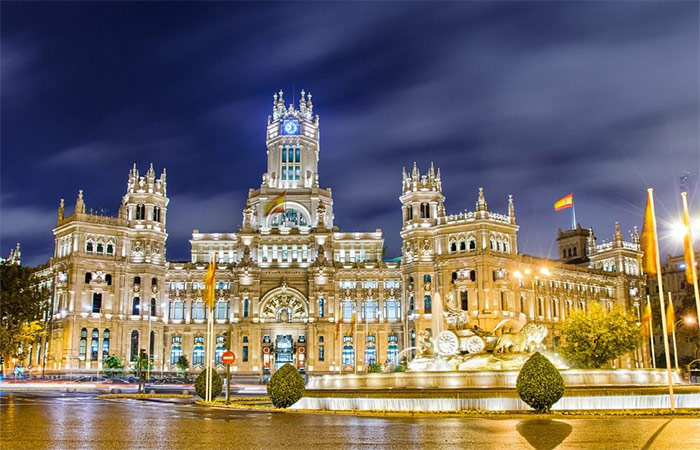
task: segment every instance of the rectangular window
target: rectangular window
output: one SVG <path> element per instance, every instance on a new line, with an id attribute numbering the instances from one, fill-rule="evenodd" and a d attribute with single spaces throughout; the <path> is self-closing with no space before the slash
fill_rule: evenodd
<path id="1" fill-rule="evenodd" d="M 323 345 L 319 346 L 318 360 L 320 361 L 324 361 L 325 357 L 325 349 Z"/>
<path id="2" fill-rule="evenodd" d="M 302 260 L 307 261 L 308 261 L 308 248 L 307 244 L 304 244 L 302 247 Z"/>
<path id="3" fill-rule="evenodd" d="M 243 357 L 243 362 L 248 362 L 248 348 L 250 348 L 246 345 L 247 346 L 243 346 L 243 354 L 242 359 Z"/>
<path id="4" fill-rule="evenodd" d="M 468 292 L 466 291 L 461 291 L 460 293 L 461 307 L 462 310 L 467 311 L 469 310 Z"/>
<path id="5" fill-rule="evenodd" d="M 300 149 L 297 147 L 295 151 L 296 155 L 295 161 L 298 163 L 300 162 Z"/>
<path id="6" fill-rule="evenodd" d="M 298 165 L 296 166 L 295 167 L 295 178 L 296 180 L 300 180 L 300 166 Z"/>
<path id="7" fill-rule="evenodd" d="M 287 162 L 287 151 L 285 147 L 283 147 L 282 152 L 282 162 L 285 163 Z"/>
<path id="8" fill-rule="evenodd" d="M 282 173 L 281 178 L 282 180 L 286 180 L 287 178 L 287 168 L 288 167 L 284 166 L 282 168 L 281 175 Z"/>

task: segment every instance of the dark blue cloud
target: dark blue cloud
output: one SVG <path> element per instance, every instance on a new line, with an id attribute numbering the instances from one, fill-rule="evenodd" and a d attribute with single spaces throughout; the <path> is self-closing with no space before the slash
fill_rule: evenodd
<path id="1" fill-rule="evenodd" d="M 169 206 L 169 259 L 187 259 L 190 229 L 233 231 L 239 224 L 247 188 L 259 186 L 265 167 L 264 131 L 273 91 L 305 88 L 314 94 L 315 109 L 321 116 L 321 183 L 334 189 L 336 222 L 345 230 L 384 230 L 390 255 L 399 253 L 401 167 L 417 162 L 425 169 L 432 160 L 442 171 L 448 213 L 474 208 L 478 187 L 484 186 L 490 208 L 505 212 L 508 193 L 515 197 L 522 252 L 553 256 L 555 231 L 568 225 L 569 215 L 552 211 L 553 200 L 573 190 L 579 222 L 594 227 L 600 238 L 610 238 L 616 220 L 626 230 L 640 224 L 647 185 L 657 188 L 660 221 L 663 225 L 679 214 L 678 178 L 686 169 L 692 173 L 693 207 L 700 212 L 697 177 L 700 172 L 698 4 L 692 2 L 392 3 L 211 3 L 4 3 L 1 21 L 1 187 L 0 250 L 4 253 L 21 240 L 26 263 L 38 264 L 51 255 L 52 228 L 59 197 L 72 206 L 78 189 L 85 189 L 88 208 L 116 211 L 132 163 L 168 168 Z M 665 250 L 677 251 L 677 242 L 662 240 Z"/>

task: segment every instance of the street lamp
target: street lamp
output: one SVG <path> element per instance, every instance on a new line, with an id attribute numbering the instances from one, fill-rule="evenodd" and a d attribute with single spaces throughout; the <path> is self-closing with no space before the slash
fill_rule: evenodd
<path id="1" fill-rule="evenodd" d="M 676 337 L 675 331 L 677 326 L 682 323 L 688 326 L 693 326 L 696 322 L 696 318 L 693 316 L 686 316 L 677 321 L 676 321 L 673 327 L 672 332 L 672 336 L 674 351 L 674 359 L 676 370 L 677 371 L 679 370 L 677 350 L 677 346 Z"/>

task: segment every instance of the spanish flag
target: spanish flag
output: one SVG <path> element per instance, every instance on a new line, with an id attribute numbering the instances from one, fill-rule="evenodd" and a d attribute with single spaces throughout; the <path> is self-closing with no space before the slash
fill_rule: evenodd
<path id="1" fill-rule="evenodd" d="M 656 263 L 657 259 L 656 248 L 656 233 L 653 206 L 652 192 L 651 188 L 648 192 L 648 196 L 640 242 L 643 253 L 642 265 L 645 273 L 649 275 L 655 275 L 657 271 Z"/>
<path id="2" fill-rule="evenodd" d="M 336 333 L 339 333 L 340 329 L 340 325 L 342 321 L 342 302 L 339 302 L 338 315 L 337 314 L 336 327 Z"/>
<path id="3" fill-rule="evenodd" d="M 555 211 L 559 211 L 564 209 L 573 207 L 573 193 L 571 193 L 561 198 L 554 203 L 554 207 Z"/>
<path id="4" fill-rule="evenodd" d="M 268 216 L 274 213 L 283 213 L 285 210 L 285 201 L 286 191 L 281 193 L 281 194 L 274 198 L 265 205 L 265 216 Z"/>
<path id="5" fill-rule="evenodd" d="M 650 337 L 652 333 L 652 324 L 651 326 L 652 318 L 652 312 L 649 300 L 647 301 L 644 314 L 642 318 L 641 327 L 641 331 L 642 335 L 646 337 Z"/>
<path id="6" fill-rule="evenodd" d="M 669 298 L 669 303 L 667 309 L 666 319 L 667 323 L 667 334 L 670 335 L 675 331 L 675 321 L 676 323 L 675 312 L 673 303 Z"/>
<path id="7" fill-rule="evenodd" d="M 215 276 L 216 264 L 215 257 L 216 256 L 212 255 L 204 280 L 205 284 L 205 300 L 209 307 L 209 311 L 214 309 L 215 290 Z"/>
<path id="8" fill-rule="evenodd" d="M 683 225 L 685 230 L 684 241 L 684 249 L 686 269 L 685 270 L 687 283 L 694 284 L 693 271 L 697 270 L 693 263 L 693 256 L 692 252 L 694 251 L 693 244 L 691 241 L 691 224 L 687 208 L 684 208 L 683 221 Z M 697 278 L 697 271 L 694 277 Z"/>

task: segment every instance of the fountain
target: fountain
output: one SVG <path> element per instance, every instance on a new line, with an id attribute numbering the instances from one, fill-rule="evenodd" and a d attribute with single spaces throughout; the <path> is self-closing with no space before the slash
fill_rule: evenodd
<path id="1" fill-rule="evenodd" d="M 558 354 L 545 350 L 542 344 L 547 334 L 547 327 L 529 322 L 516 333 L 495 333 L 507 321 L 501 321 L 491 333 L 476 327 L 468 328 L 469 318 L 465 311 L 454 309 L 447 302 L 442 306 L 447 329 L 442 330 L 442 319 L 433 320 L 435 339 L 426 331 L 419 333 L 417 346 L 403 350 L 400 355 L 415 350 L 418 355 L 409 362 L 407 372 L 310 376 L 305 395 L 292 409 L 421 411 L 448 411 L 471 410 L 507 411 L 530 410 L 529 406 L 520 400 L 515 388 L 520 368 L 534 351 L 540 351 L 559 369 L 566 386 L 565 396 L 553 406 L 553 410 L 669 408 L 666 370 L 654 369 L 606 369 L 586 370 L 570 369 L 568 365 Z M 675 403 L 677 408 L 700 408 L 700 387 L 684 386 L 679 374 L 674 373 Z"/>

